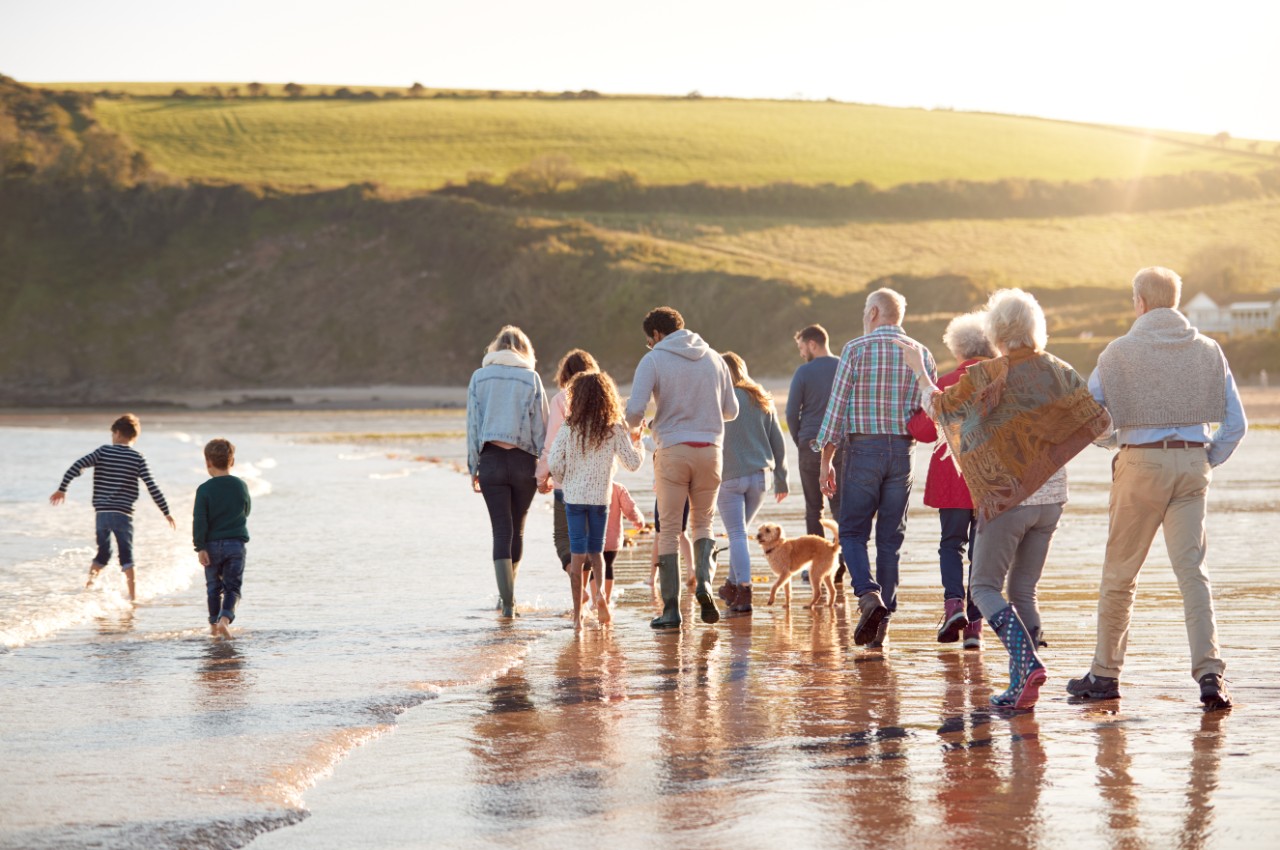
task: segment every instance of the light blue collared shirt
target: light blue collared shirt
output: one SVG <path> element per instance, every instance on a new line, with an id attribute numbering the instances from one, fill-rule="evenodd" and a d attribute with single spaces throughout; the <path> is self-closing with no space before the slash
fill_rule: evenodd
<path id="1" fill-rule="evenodd" d="M 1211 436 L 1209 423 L 1176 427 L 1138 428 L 1134 427 L 1116 429 L 1097 441 L 1098 445 L 1110 448 L 1127 445 L 1151 443 L 1166 440 L 1180 440 L 1190 442 L 1203 442 L 1207 444 L 1207 459 L 1212 467 L 1219 466 L 1231 456 L 1247 431 L 1247 419 L 1229 364 L 1224 360 L 1226 387 L 1226 402 L 1223 420 Z M 1099 371 L 1095 368 L 1088 382 L 1089 389 L 1096 401 L 1106 406 Z"/>

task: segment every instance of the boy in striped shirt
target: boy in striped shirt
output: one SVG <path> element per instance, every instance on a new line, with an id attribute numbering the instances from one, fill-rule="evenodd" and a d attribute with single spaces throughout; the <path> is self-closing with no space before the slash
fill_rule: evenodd
<path id="1" fill-rule="evenodd" d="M 66 472 L 59 488 L 49 499 L 54 507 L 64 501 L 67 487 L 85 468 L 94 467 L 94 486 L 92 503 L 96 511 L 96 535 L 98 551 L 91 565 L 86 587 L 91 587 L 98 574 L 108 563 L 112 555 L 111 536 L 115 536 L 119 551 L 119 560 L 127 582 L 129 600 L 135 600 L 135 582 L 132 543 L 133 534 L 132 517 L 133 507 L 138 498 L 138 479 L 143 480 L 151 496 L 166 518 L 171 528 L 177 529 L 162 493 L 152 478 L 144 458 L 133 446 L 140 432 L 140 421 L 134 414 L 125 414 L 114 422 L 111 429 L 112 442 L 77 460 Z"/>

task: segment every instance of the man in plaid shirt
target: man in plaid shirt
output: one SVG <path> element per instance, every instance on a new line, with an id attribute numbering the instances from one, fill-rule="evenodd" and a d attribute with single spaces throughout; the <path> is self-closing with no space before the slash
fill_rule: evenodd
<path id="1" fill-rule="evenodd" d="M 883 288 L 869 294 L 863 316 L 864 335 L 849 342 L 843 350 L 817 443 L 822 446 L 821 482 L 828 497 L 840 491 L 840 543 L 853 588 L 859 600 L 860 617 L 854 634 L 855 644 L 882 647 L 891 614 L 896 609 L 899 574 L 899 552 L 905 533 L 908 500 L 913 482 L 913 441 L 907 430 L 907 421 L 922 404 L 916 380 L 894 343 L 897 339 L 921 349 L 928 374 L 936 380 L 936 367 L 931 352 L 905 334 L 901 325 L 907 301 L 894 290 Z M 866 548 L 875 517 L 876 576 L 873 582 Z M 845 441 L 842 482 L 838 486 L 832 460 L 839 442 Z"/>

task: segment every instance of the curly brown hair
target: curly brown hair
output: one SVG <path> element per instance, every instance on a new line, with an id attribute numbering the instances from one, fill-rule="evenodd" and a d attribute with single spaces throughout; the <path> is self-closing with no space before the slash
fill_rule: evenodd
<path id="1" fill-rule="evenodd" d="M 598 448 L 611 438 L 614 426 L 623 420 L 623 406 L 614 381 L 606 372 L 581 372 L 573 378 L 566 389 L 568 406 L 565 425 L 572 427 L 581 441 L 583 449 Z"/>

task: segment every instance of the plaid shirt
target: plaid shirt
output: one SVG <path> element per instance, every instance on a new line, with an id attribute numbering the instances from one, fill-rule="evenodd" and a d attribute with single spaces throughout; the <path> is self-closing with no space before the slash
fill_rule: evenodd
<path id="1" fill-rule="evenodd" d="M 848 433 L 906 435 L 908 418 L 922 405 L 917 379 L 893 341 L 898 340 L 914 345 L 923 352 L 924 365 L 930 377 L 936 382 L 936 365 L 929 350 L 906 335 L 899 325 L 880 327 L 847 343 L 843 350 L 818 438 L 819 446 L 837 443 Z"/>

